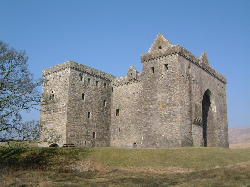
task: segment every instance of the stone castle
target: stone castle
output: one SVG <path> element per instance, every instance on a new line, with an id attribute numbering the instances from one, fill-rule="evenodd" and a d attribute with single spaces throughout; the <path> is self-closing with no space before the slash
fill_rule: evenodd
<path id="1" fill-rule="evenodd" d="M 228 133 L 226 91 L 226 79 L 211 67 L 205 52 L 198 58 L 181 46 L 171 44 L 163 35 L 159 34 L 147 53 L 141 55 L 141 62 L 144 68 L 140 74 L 132 65 L 129 68 L 126 76 L 118 78 L 110 74 L 70 61 L 54 66 L 43 71 L 44 82 L 43 87 L 43 97 L 41 109 L 41 128 L 40 137 L 44 139 L 48 136 L 52 136 L 48 131 L 53 130 L 55 136 L 61 137 L 53 142 L 61 146 L 68 144 L 81 147 L 105 146 L 124 147 L 170 147 L 193 146 L 215 146 L 228 147 Z M 48 146 L 49 144 L 45 142 L 40 146 Z"/>

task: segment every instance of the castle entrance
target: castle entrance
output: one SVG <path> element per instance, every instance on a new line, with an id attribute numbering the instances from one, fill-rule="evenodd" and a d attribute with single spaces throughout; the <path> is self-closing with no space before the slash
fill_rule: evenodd
<path id="1" fill-rule="evenodd" d="M 211 102 L 210 98 L 211 94 L 210 90 L 206 90 L 206 91 L 203 96 L 202 105 L 202 119 L 203 135 L 203 143 L 204 147 L 207 147 L 207 132 L 208 120 L 208 116 L 210 108 Z"/>

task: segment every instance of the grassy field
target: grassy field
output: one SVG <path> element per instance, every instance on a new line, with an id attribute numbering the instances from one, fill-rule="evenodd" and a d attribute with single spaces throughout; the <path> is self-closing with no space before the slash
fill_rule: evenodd
<path id="1" fill-rule="evenodd" d="M 105 148 L 83 149 L 85 148 L 38 148 L 34 147 L 28 148 L 2 148 L 0 150 L 0 172 L 1 186 L 250 186 L 250 149 L 235 149 L 213 148 L 187 148 L 165 149 L 127 149 Z"/>

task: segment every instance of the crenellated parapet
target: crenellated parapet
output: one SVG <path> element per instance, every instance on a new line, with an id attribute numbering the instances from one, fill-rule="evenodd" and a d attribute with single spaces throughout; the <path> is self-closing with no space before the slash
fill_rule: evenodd
<path id="1" fill-rule="evenodd" d="M 137 72 L 137 74 L 136 78 L 131 78 L 129 75 L 117 78 L 114 79 L 112 83 L 113 86 L 115 87 L 131 84 L 136 83 L 141 81 L 141 73 Z"/>
<path id="2" fill-rule="evenodd" d="M 150 51 L 147 53 L 141 55 L 141 61 L 142 63 L 145 62 L 161 58 L 163 58 L 170 55 L 177 54 L 185 58 L 194 64 L 208 73 L 222 82 L 226 84 L 227 82 L 226 78 L 212 68 L 209 64 L 205 54 L 202 55 L 202 58 L 198 58 L 186 49 L 183 47 L 179 45 L 173 45 L 171 46 L 166 47 L 168 48 L 163 48 L 158 50 Z"/>
<path id="3" fill-rule="evenodd" d="M 66 62 L 46 69 L 42 72 L 43 76 L 47 76 L 47 75 L 55 73 L 69 68 L 69 69 L 73 69 L 78 71 L 84 73 L 91 75 L 91 76 L 101 78 L 106 80 L 111 81 L 116 77 L 112 75 L 101 71 L 87 66 L 85 65 L 79 64 L 75 62 L 71 61 L 68 61 Z"/>

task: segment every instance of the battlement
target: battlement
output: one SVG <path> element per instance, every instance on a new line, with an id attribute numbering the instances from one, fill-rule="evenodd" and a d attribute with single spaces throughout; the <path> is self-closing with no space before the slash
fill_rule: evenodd
<path id="1" fill-rule="evenodd" d="M 119 86 L 126 85 L 138 82 L 142 81 L 141 80 L 141 73 L 139 73 L 138 72 L 137 77 L 136 79 L 129 79 L 129 78 L 128 76 L 124 76 L 117 78 L 114 79 L 112 85 L 117 87 Z"/>
<path id="2" fill-rule="evenodd" d="M 42 72 L 43 76 L 47 76 L 47 75 L 67 69 L 67 68 L 74 69 L 81 72 L 88 74 L 92 76 L 101 78 L 106 80 L 111 81 L 115 78 L 115 76 L 101 71 L 87 66 L 85 65 L 80 64 L 72 61 L 67 61 L 67 62 L 51 67 L 46 69 Z"/>
<path id="3" fill-rule="evenodd" d="M 222 82 L 226 84 L 227 82 L 226 78 L 216 71 L 206 63 L 202 63 L 204 62 L 202 60 L 198 58 L 186 49 L 183 47 L 179 45 L 170 46 L 167 46 L 169 47 L 158 50 L 150 51 L 146 53 L 141 55 L 141 59 L 142 63 L 156 59 L 165 57 L 169 55 L 177 54 L 185 58 L 205 71 L 216 78 Z"/>

